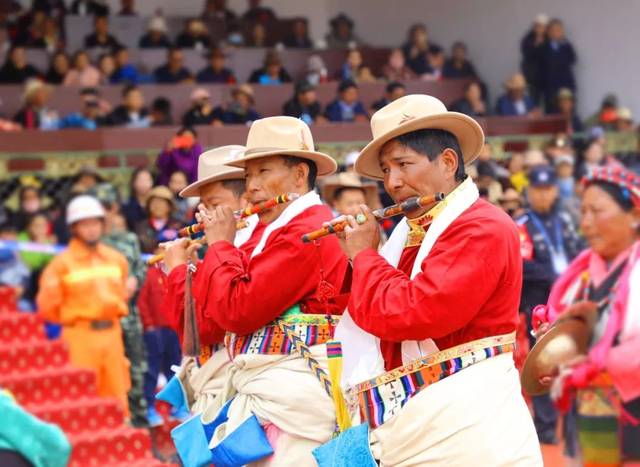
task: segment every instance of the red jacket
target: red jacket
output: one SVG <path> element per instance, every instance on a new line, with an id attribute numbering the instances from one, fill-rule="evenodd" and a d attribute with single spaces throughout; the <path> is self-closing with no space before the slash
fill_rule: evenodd
<path id="1" fill-rule="evenodd" d="M 483 200 L 478 200 L 455 220 L 439 237 L 420 267 L 422 271 L 411 281 L 410 274 L 418 248 L 408 248 L 403 252 L 398 269 L 393 267 L 373 249 L 364 250 L 354 258 L 352 284 L 349 312 L 358 326 L 381 339 L 381 347 L 387 370 L 401 366 L 400 342 L 407 340 L 421 340 L 432 338 L 441 350 L 480 338 L 509 333 L 516 330 L 518 319 L 518 308 L 522 282 L 522 263 L 518 233 L 515 224 L 506 214 Z"/>
<path id="2" fill-rule="evenodd" d="M 167 295 L 167 277 L 160 267 L 153 266 L 148 268 L 146 278 L 138 296 L 137 303 L 144 329 L 163 327 L 170 327 L 170 323 L 166 315 L 163 310 Z"/>

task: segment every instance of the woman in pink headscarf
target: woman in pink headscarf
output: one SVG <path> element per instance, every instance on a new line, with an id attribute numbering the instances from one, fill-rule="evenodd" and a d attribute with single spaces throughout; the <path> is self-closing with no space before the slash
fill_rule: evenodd
<path id="1" fill-rule="evenodd" d="M 541 383 L 551 386 L 552 397 L 560 408 L 569 412 L 565 426 L 566 454 L 573 459 L 573 465 L 600 466 L 640 465 L 640 240 L 640 176 L 618 167 L 601 167 L 593 170 L 582 180 L 585 189 L 583 198 L 581 228 L 590 246 L 577 257 L 553 287 L 548 304 L 534 309 L 534 326 L 539 324 L 538 335 L 544 333 L 551 323 L 560 318 L 597 313 L 588 354 L 561 368 L 557 376 L 541 378 Z"/>

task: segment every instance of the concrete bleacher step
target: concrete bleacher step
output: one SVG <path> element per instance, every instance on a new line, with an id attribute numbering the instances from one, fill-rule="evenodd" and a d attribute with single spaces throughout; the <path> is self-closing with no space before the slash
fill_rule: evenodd
<path id="1" fill-rule="evenodd" d="M 66 365 L 68 361 L 68 354 L 64 343 L 61 341 L 34 340 L 36 341 L 18 341 L 14 343 L 5 343 L 0 341 L 0 374 L 6 375 L 31 371 L 39 371 L 62 367 Z"/>
<path id="2" fill-rule="evenodd" d="M 73 435 L 88 430 L 115 429 L 123 425 L 124 417 L 123 411 L 116 400 L 98 397 L 92 397 L 69 401 L 49 402 L 42 404 L 23 406 L 26 410 L 43 420 L 60 426 L 65 433 Z"/>
<path id="3" fill-rule="evenodd" d="M 110 429 L 87 430 L 78 434 L 67 433 L 72 446 L 72 453 L 69 467 L 103 466 L 123 463 L 130 466 L 132 462 L 148 461 L 148 466 L 157 462 L 151 451 L 151 442 L 148 431 L 124 426 Z"/>
<path id="4" fill-rule="evenodd" d="M 41 319 L 35 314 L 31 313 L 13 312 L 0 313 L 0 341 L 4 344 L 15 342 L 31 342 L 45 339 L 43 324 Z"/>

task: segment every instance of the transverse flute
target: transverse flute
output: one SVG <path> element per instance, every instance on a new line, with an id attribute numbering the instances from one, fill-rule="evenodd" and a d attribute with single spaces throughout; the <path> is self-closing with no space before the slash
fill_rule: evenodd
<path id="1" fill-rule="evenodd" d="M 410 198 L 401 203 L 372 211 L 374 218 L 379 221 L 385 218 L 391 217 L 440 202 L 445 198 L 444 193 L 437 193 L 432 195 Z M 327 226 L 303 235 L 301 239 L 303 243 L 308 243 L 320 238 L 336 233 L 344 231 L 348 224 L 346 220 L 334 222 L 335 220 L 330 222 Z M 356 216 L 356 222 L 359 224 L 366 222 L 366 217 L 362 215 Z"/>

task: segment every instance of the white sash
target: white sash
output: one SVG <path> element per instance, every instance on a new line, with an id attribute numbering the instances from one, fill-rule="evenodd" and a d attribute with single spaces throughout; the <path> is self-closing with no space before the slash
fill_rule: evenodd
<path id="1" fill-rule="evenodd" d="M 254 214 L 244 219 L 247 224 L 245 228 L 237 230 L 233 243 L 235 247 L 239 247 L 248 241 L 252 235 L 259 221 L 258 215 Z"/>
<path id="2" fill-rule="evenodd" d="M 357 326 L 349 316 L 348 309 L 344 314 L 336 329 L 335 336 L 337 340 L 341 341 L 343 353 L 343 370 L 341 385 L 345 388 L 384 373 L 384 360 L 380 350 L 380 339 L 368 333 Z M 430 226 L 421 245 L 411 271 L 411 280 L 421 271 L 421 266 L 423 261 L 428 255 L 438 238 L 452 222 L 474 203 L 479 197 L 478 189 L 471 179 L 467 178 L 458 188 L 448 195 L 444 202 L 446 205 Z M 380 251 L 380 255 L 385 258 L 390 265 L 397 267 L 409 232 L 409 227 L 404 217 L 395 228 L 390 238 Z M 403 365 L 438 350 L 431 338 L 423 341 L 409 341 L 401 342 Z"/>

